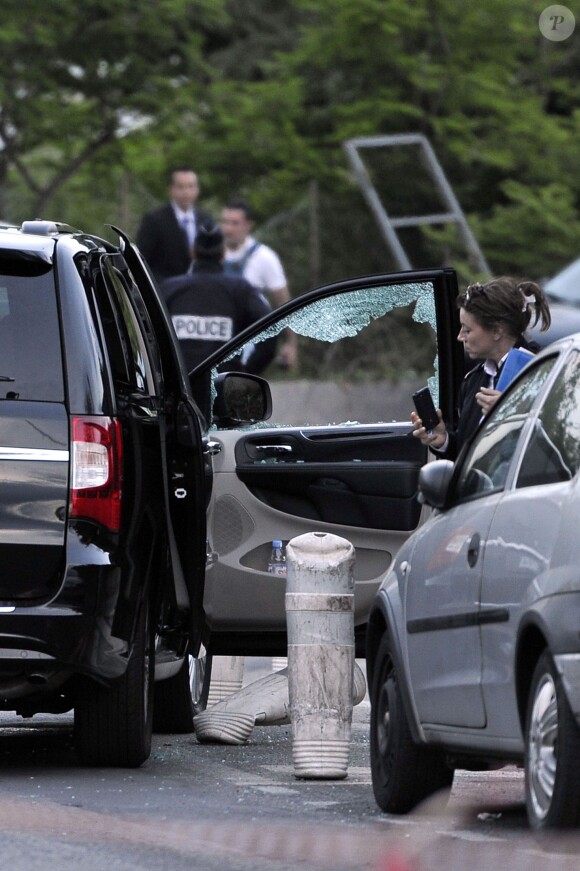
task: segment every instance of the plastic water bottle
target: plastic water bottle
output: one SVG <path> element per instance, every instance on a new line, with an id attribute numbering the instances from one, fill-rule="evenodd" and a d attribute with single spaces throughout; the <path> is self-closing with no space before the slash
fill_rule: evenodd
<path id="1" fill-rule="evenodd" d="M 271 553 L 268 565 L 268 572 L 275 575 L 286 575 L 287 571 L 286 558 L 284 546 L 282 540 L 273 540 Z"/>

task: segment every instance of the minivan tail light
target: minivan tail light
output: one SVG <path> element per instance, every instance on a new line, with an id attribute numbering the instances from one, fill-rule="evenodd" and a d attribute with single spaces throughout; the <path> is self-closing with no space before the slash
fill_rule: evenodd
<path id="1" fill-rule="evenodd" d="M 72 424 L 71 513 L 71 518 L 84 519 L 94 521 L 114 532 L 120 531 L 122 476 L 122 433 L 119 421 L 108 417 L 73 417 Z"/>

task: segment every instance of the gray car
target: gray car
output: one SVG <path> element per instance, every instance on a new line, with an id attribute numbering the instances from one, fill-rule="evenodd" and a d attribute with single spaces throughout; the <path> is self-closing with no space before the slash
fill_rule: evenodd
<path id="1" fill-rule="evenodd" d="M 536 829 L 575 827 L 580 821 L 580 543 L 578 528 L 580 501 L 580 333 L 544 348 L 509 387 L 455 464 L 437 459 L 424 465 L 419 477 L 419 498 L 432 514 L 401 547 L 374 601 L 367 630 L 367 667 L 371 698 L 371 762 L 374 793 L 379 806 L 386 812 L 405 813 L 439 789 L 449 790 L 455 769 L 484 770 L 512 762 L 525 767 L 526 806 L 530 825 Z"/>

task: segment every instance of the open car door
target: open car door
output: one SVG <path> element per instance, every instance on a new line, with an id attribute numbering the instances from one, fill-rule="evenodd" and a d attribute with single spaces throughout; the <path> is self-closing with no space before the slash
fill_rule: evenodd
<path id="1" fill-rule="evenodd" d="M 412 392 L 428 384 L 447 421 L 453 426 L 453 400 L 464 371 L 463 351 L 456 338 L 459 329 L 456 274 L 450 268 L 365 277 L 324 287 L 290 301 L 229 342 L 189 374 L 193 392 L 208 421 L 208 436 L 214 446 L 213 487 L 208 516 L 208 540 L 213 562 L 206 574 L 204 604 L 213 654 L 286 655 L 285 579 L 266 571 L 273 539 L 289 540 L 304 533 L 323 531 L 346 538 L 355 546 L 355 618 L 357 654 L 361 656 L 368 611 L 381 579 L 402 543 L 421 522 L 422 509 L 416 498 L 419 469 L 428 459 L 426 449 L 411 434 Z M 298 334 L 299 362 L 297 372 L 280 372 L 273 363 L 265 373 L 272 391 L 272 415 L 268 421 L 241 427 L 217 426 L 213 417 L 218 373 L 237 366 L 241 354 L 249 354 L 252 345 L 278 337 L 288 329 Z"/>
<path id="2" fill-rule="evenodd" d="M 211 462 L 207 445 L 204 441 L 198 410 L 191 398 L 187 376 L 168 313 L 156 290 L 154 281 L 138 249 L 123 231 L 113 227 L 120 238 L 124 257 L 139 288 L 147 309 L 146 321 L 154 333 L 161 357 L 157 362 L 160 371 L 158 377 L 164 382 L 164 401 L 159 410 L 159 425 L 164 447 L 162 452 L 163 476 L 166 481 L 165 504 L 159 506 L 165 515 L 173 588 L 167 596 L 172 605 L 183 617 L 183 638 L 175 632 L 171 642 L 178 652 L 188 648 L 190 655 L 197 656 L 207 631 L 203 610 L 203 588 L 206 565 L 206 519 L 204 508 L 207 493 L 211 491 Z M 157 665 L 158 675 L 163 669 Z"/>

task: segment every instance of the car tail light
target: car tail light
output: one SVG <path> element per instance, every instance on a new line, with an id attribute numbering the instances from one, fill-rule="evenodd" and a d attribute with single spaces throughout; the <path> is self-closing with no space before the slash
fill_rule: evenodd
<path id="1" fill-rule="evenodd" d="M 108 417 L 74 417 L 72 423 L 71 517 L 92 520 L 115 532 L 120 531 L 121 509 L 122 461 L 122 435 L 119 421 Z"/>

